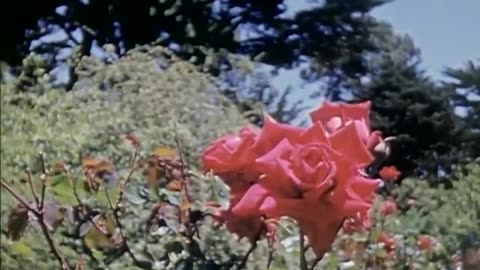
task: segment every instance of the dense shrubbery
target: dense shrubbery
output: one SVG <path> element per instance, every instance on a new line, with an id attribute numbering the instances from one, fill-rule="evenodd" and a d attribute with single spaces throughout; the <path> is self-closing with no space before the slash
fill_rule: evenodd
<path id="1" fill-rule="evenodd" d="M 30 201 L 35 201 L 29 192 L 27 166 L 31 169 L 37 193 L 41 191 L 42 162 L 38 160 L 38 152 L 43 152 L 48 170 L 45 222 L 52 227 L 53 238 L 62 254 L 72 266 L 83 260 L 87 269 L 134 269 L 132 257 L 141 262 L 136 266 L 151 266 L 155 269 L 191 269 L 192 259 L 194 269 L 227 269 L 240 264 L 251 245 L 244 239 L 240 241 L 223 227 L 216 227 L 214 205 L 225 203 L 228 190 L 211 175 L 203 176 L 196 172 L 199 152 L 213 139 L 235 130 L 247 123 L 232 103 L 218 94 L 214 81 L 160 48 L 148 49 L 141 48 L 131 52 L 124 58 L 107 63 L 91 58 L 83 58 L 76 69 L 79 79 L 72 92 L 65 93 L 60 89 L 51 89 L 41 69 L 41 62 L 33 56 L 25 61 L 24 74 L 14 81 L 2 84 L 1 99 L 1 174 L 4 179 Z M 477 198 L 480 191 L 480 167 L 472 164 L 452 189 L 431 188 L 424 182 L 407 178 L 400 184 L 388 183 L 378 199 L 378 211 L 372 230 L 350 234 L 342 232 L 316 269 L 364 269 L 365 265 L 380 269 L 449 269 L 453 256 L 460 250 L 467 254 L 474 254 L 475 245 L 462 246 L 464 236 L 480 230 L 480 206 Z M 2 188 L 1 206 L 2 224 L 1 255 L 2 269 L 55 269 L 59 264 L 50 253 L 37 222 L 31 222 L 20 240 L 14 241 L 6 236 L 21 228 L 24 209 Z M 270 251 L 274 251 L 271 269 L 297 269 L 299 260 L 298 233 L 289 220 L 282 220 L 273 250 L 263 240 L 250 257 L 246 267 L 253 269 L 266 269 Z M 114 225 L 116 218 L 112 214 L 122 181 L 129 176 L 136 141 L 124 136 L 131 132 L 139 138 L 138 160 L 143 166 L 132 174 L 119 208 L 123 232 L 133 256 L 128 254 Z M 65 172 L 70 172 L 74 183 L 101 183 L 99 193 L 85 191 L 83 186 L 74 186 L 93 221 L 102 224 L 102 213 L 106 214 L 103 225 L 114 236 L 112 242 L 85 217 L 79 222 L 79 211 L 69 206 L 79 204 Z M 182 197 L 181 183 L 188 179 L 190 199 Z M 182 168 L 178 154 L 183 154 L 186 165 L 184 174 L 178 175 Z M 187 219 L 179 219 L 171 214 L 191 212 Z M 103 189 L 106 185 L 113 203 L 111 208 Z M 386 211 L 384 200 L 396 201 Z M 313 253 L 307 252 L 307 259 L 314 260 Z M 152 231 L 146 238 L 148 225 Z M 192 230 L 200 235 L 191 235 Z"/>

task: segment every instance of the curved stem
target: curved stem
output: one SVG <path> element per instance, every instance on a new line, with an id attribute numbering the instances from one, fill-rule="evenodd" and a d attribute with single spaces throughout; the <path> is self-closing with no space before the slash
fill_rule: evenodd
<path id="1" fill-rule="evenodd" d="M 303 270 L 308 270 L 308 268 L 305 255 L 306 249 L 304 239 L 304 235 L 302 231 L 300 230 L 299 236 L 300 250 L 300 269 Z"/>

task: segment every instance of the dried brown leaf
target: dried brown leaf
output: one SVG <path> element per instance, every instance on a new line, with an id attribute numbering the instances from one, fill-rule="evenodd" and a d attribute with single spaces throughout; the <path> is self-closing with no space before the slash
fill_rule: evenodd
<path id="1" fill-rule="evenodd" d="M 136 147 L 140 145 L 140 140 L 134 133 L 130 133 L 126 135 L 125 134 L 125 139 L 131 144 Z"/>
<path id="2" fill-rule="evenodd" d="M 113 170 L 113 165 L 110 161 L 102 159 L 92 158 L 88 157 L 83 159 L 82 160 L 82 167 L 86 170 L 93 170 L 97 172 Z"/>
<path id="3" fill-rule="evenodd" d="M 166 188 L 171 191 L 181 191 L 182 189 L 182 181 L 176 179 L 171 181 L 167 184 Z"/>
<path id="4" fill-rule="evenodd" d="M 13 208 L 12 208 L 10 213 L 8 217 L 7 226 L 7 231 L 10 238 L 15 241 L 19 240 L 23 235 L 28 225 L 28 210 L 24 205 L 19 203 Z"/>

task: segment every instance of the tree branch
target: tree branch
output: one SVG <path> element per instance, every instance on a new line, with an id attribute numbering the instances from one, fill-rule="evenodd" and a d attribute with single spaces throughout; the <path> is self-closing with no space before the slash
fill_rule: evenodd
<path id="1" fill-rule="evenodd" d="M 36 212 L 36 209 L 32 208 L 27 202 L 24 198 L 15 191 L 13 189 L 2 176 L 1 181 L 1 186 L 7 190 L 15 199 L 19 202 L 28 210 L 32 212 Z"/>
<path id="2" fill-rule="evenodd" d="M 135 149 L 132 155 L 131 162 L 130 170 L 127 176 L 123 182 L 122 183 L 120 188 L 120 192 L 117 200 L 115 204 L 115 209 L 119 209 L 119 206 L 123 197 L 125 190 L 126 186 L 127 187 L 131 180 L 132 176 L 136 169 L 136 163 L 138 155 L 138 146 L 135 146 Z"/>
<path id="3" fill-rule="evenodd" d="M 27 178 L 31 192 L 35 200 L 37 206 L 40 205 L 40 201 L 38 196 L 37 193 L 35 186 L 33 183 L 32 174 L 30 170 L 31 169 L 27 169 L 26 168 Z"/>
<path id="4" fill-rule="evenodd" d="M 115 209 L 113 205 L 109 194 L 107 189 L 105 187 L 105 191 L 107 199 L 109 206 L 113 213 L 115 221 L 118 227 L 122 240 L 125 250 L 128 254 L 136 266 L 141 266 L 141 263 L 139 262 L 130 248 L 127 242 L 127 238 L 126 238 L 123 230 L 123 226 L 118 215 L 117 209 Z"/>
<path id="5" fill-rule="evenodd" d="M 1 178 L 1 186 L 7 190 L 15 199 L 23 205 L 36 217 L 41 228 L 43 234 L 49 246 L 50 250 L 54 255 L 60 265 L 60 270 L 70 270 L 69 266 L 65 260 L 61 255 L 58 250 L 53 240 L 46 224 L 44 220 L 43 211 L 43 200 L 41 201 L 42 207 L 37 203 L 37 209 L 32 208 L 17 192 L 13 190 L 13 189 L 7 182 L 4 178 Z"/>

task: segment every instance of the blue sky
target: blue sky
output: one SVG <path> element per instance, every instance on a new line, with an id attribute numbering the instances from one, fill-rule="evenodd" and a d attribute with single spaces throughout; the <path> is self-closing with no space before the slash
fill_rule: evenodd
<path id="1" fill-rule="evenodd" d="M 441 72 L 447 67 L 460 67 L 468 61 L 480 58 L 480 18 L 478 14 L 480 10 L 480 0 L 396 0 L 373 10 L 372 15 L 393 25 L 394 31 L 399 34 L 407 34 L 412 38 L 417 48 L 421 49 L 422 66 L 431 77 L 436 80 L 445 79 Z M 322 85 L 314 84 L 302 85 L 297 70 L 287 71 L 283 70 L 273 82 L 274 86 L 280 90 L 290 86 L 297 89 L 301 87 L 303 91 L 295 91 L 291 98 L 292 102 L 299 99 L 303 99 L 306 105 L 312 108 L 319 105 L 322 98 L 311 99 L 307 97 L 310 92 L 318 89 Z M 292 14 L 299 10 L 308 7 L 308 0 L 287 0 L 288 13 Z M 321 3 L 321 0 L 314 0 L 314 2 Z"/>
<path id="2" fill-rule="evenodd" d="M 441 73 L 446 66 L 461 67 L 466 61 L 480 58 L 480 0 L 397 0 L 376 9 L 371 13 L 375 16 L 391 23 L 396 32 L 406 34 L 412 37 L 417 47 L 421 49 L 421 53 L 424 66 L 429 74 L 437 79 L 441 78 Z"/>

